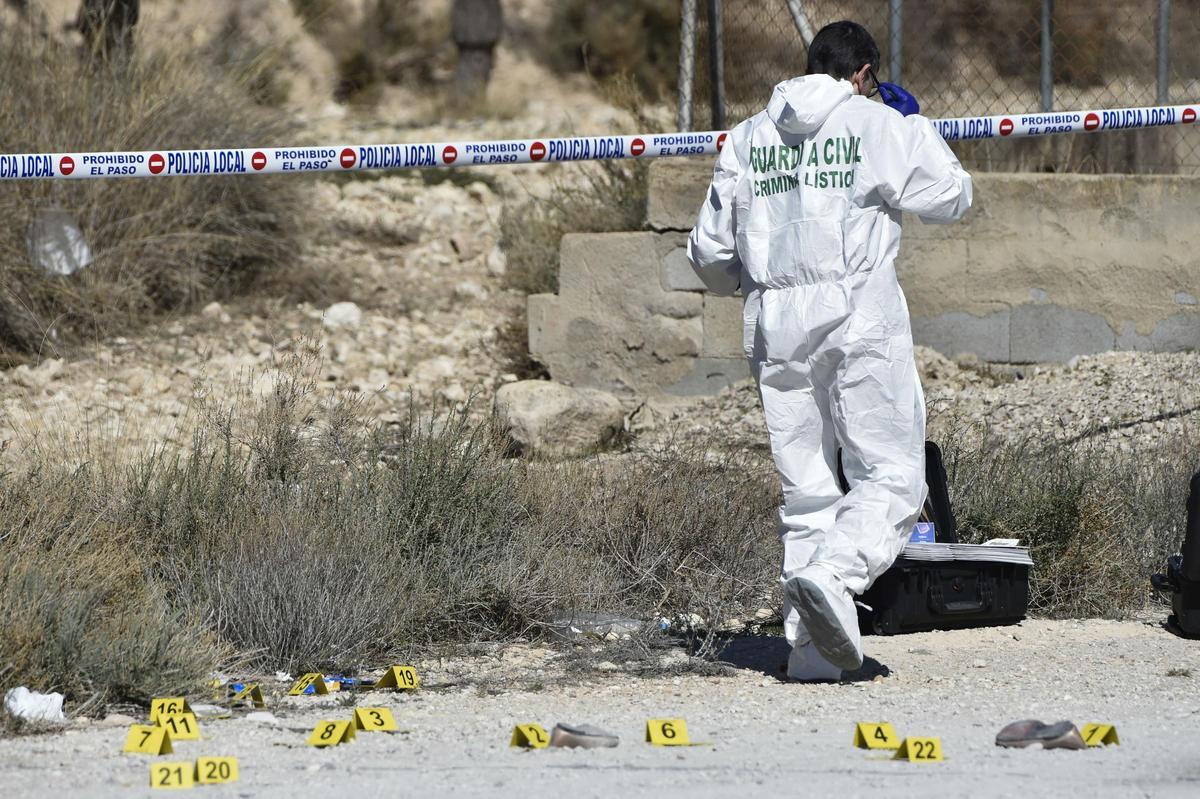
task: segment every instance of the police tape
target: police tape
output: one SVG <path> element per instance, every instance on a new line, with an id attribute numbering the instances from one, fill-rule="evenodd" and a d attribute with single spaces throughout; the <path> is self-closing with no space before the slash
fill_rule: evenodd
<path id="1" fill-rule="evenodd" d="M 717 154 L 728 136 L 727 131 L 438 143 L 320 146 L 265 148 L 58 153 L 0 155 L 0 180 L 43 179 L 71 179 L 331 172 L 510 164 L 529 164 L 597 160 L 650 158 Z M 1083 111 L 936 119 L 930 121 L 946 141 L 1017 138 L 1068 133 L 1135 129 L 1195 123 L 1198 104 Z"/>

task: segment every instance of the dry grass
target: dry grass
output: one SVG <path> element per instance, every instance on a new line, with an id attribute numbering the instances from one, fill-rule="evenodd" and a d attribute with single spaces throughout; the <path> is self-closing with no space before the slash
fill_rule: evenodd
<path id="1" fill-rule="evenodd" d="M 776 598 L 775 479 L 769 464 L 679 449 L 668 455 L 606 456 L 562 464 L 508 459 L 490 424 L 465 411 L 413 413 L 399 425 L 379 425 L 358 396 L 326 397 L 313 386 L 321 364 L 301 346 L 261 396 L 252 379 L 238 397 L 202 400 L 196 410 L 203 422 L 186 454 L 150 456 L 131 469 L 77 461 L 43 450 L 40 464 L 0 478 L 0 689 L 16 684 L 66 691 L 73 704 L 127 700 L 198 687 L 207 672 L 231 658 L 258 669 L 353 671 L 423 650 L 536 636 L 555 618 L 580 612 L 616 613 L 652 622 L 666 616 L 685 632 L 693 654 L 713 655 L 720 646 L 717 630 Z M 1146 574 L 1178 546 L 1195 448 L 1122 457 L 1096 447 L 1001 442 L 984 437 L 951 439 L 945 447 L 953 497 L 964 538 L 1020 537 L 1034 549 L 1033 609 L 1048 615 L 1118 617 L 1143 609 L 1148 597 Z"/>
<path id="2" fill-rule="evenodd" d="M 1031 603 L 1033 611 L 1056 617 L 1123 617 L 1142 609 L 1151 598 L 1148 578 L 1181 543 L 1185 518 L 1185 501 L 1190 479 L 1200 462 L 1187 440 L 1152 452 L 1121 453 L 1097 443 L 1063 444 L 1031 439 L 1009 442 L 985 436 L 954 437 L 944 448 L 951 492 L 961 538 L 976 542 L 995 537 L 1016 537 L 1029 545 L 1036 565 L 1031 576 Z"/>
<path id="3" fill-rule="evenodd" d="M 0 357 L 11 361 L 31 355 L 58 354 L 73 343 L 125 333 L 159 315 L 185 309 L 244 288 L 258 276 L 284 264 L 291 254 L 302 208 L 296 183 L 285 180 L 206 177 L 168 180 L 30 181 L 0 183 L 0 212 L 7 221 L 0 239 Z M 7 78 L 0 84 L 0 151 L 12 153 L 93 150 L 143 150 L 155 148 L 236 147 L 288 139 L 289 128 L 278 115 L 257 105 L 237 78 L 181 56 L 143 53 L 127 65 L 92 65 L 71 48 L 38 38 L 24 28 L 0 32 L 0 69 Z M 74 214 L 95 255 L 94 265 L 69 277 L 45 276 L 30 263 L 25 234 L 38 211 L 58 206 Z"/>
<path id="4" fill-rule="evenodd" d="M 12 621 L 1 632 L 0 682 L 64 689 L 74 701 L 136 699 L 193 685 L 231 651 L 245 664 L 264 669 L 355 671 L 423 648 L 533 636 L 560 613 L 581 610 L 693 619 L 693 649 L 709 652 L 709 633 L 770 591 L 771 481 L 734 463 L 708 463 L 699 455 L 615 463 L 597 460 L 554 466 L 505 458 L 503 441 L 467 411 L 410 416 L 399 426 L 379 426 L 357 397 L 319 398 L 314 383 L 320 364 L 301 355 L 284 366 L 265 397 L 248 390 L 225 404 L 207 400 L 196 411 L 205 421 L 185 455 L 157 454 L 126 470 L 93 463 L 70 473 L 55 465 L 67 460 L 43 450 L 44 465 L 0 481 L 0 561 L 0 618 Z"/>
<path id="5" fill-rule="evenodd" d="M 86 711 L 89 706 L 125 699 L 144 701 L 155 695 L 193 689 L 228 653 L 193 619 L 177 612 L 137 554 L 139 547 L 122 522 L 119 503 L 109 500 L 109 477 L 84 468 L 70 473 L 50 468 L 0 476 L 0 679 L 3 689 L 22 683 L 35 690 L 58 690 L 74 699 L 72 711 Z"/>

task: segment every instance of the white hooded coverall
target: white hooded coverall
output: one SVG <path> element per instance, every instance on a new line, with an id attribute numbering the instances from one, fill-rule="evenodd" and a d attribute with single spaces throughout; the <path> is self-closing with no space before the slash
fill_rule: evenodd
<path id="1" fill-rule="evenodd" d="M 768 108 L 734 128 L 720 152 L 708 194 L 688 243 L 688 257 L 709 290 L 729 296 L 740 288 L 744 297 L 744 348 L 760 390 L 774 459 L 782 480 L 784 501 L 780 510 L 784 581 L 811 563 L 827 567 L 854 594 L 860 594 L 892 564 L 910 535 L 926 496 L 924 469 L 925 408 L 914 358 L 907 305 L 893 266 L 900 242 L 902 211 L 918 215 L 926 223 L 960 219 L 972 202 L 972 181 L 928 119 L 917 115 L 904 117 L 889 107 L 854 93 L 850 82 L 813 74 L 776 85 Z M 794 646 L 806 634 L 790 601 L 785 607 L 785 633 Z M 836 472 L 839 446 L 850 492 L 842 493 Z"/>

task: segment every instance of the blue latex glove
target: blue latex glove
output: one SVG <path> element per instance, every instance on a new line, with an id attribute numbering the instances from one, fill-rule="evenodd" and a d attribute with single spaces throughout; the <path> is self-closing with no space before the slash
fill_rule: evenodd
<path id="1" fill-rule="evenodd" d="M 919 113 L 920 105 L 913 95 L 898 85 L 886 82 L 880 82 L 879 86 L 881 98 L 886 105 L 900 112 L 904 116 Z"/>

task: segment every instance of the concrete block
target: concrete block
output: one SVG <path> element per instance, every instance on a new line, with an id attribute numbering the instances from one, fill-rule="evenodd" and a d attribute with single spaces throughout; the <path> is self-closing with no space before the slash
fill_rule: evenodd
<path id="1" fill-rule="evenodd" d="M 1116 338 L 1116 349 L 1161 352 L 1174 352 L 1200 349 L 1200 312 L 1183 311 L 1173 315 L 1160 322 L 1148 336 L 1137 335 L 1133 322 L 1127 322 L 1122 331 Z"/>
<path id="2" fill-rule="evenodd" d="M 648 178 L 647 221 L 650 228 L 657 231 L 687 231 L 693 227 L 711 179 L 716 157 L 691 157 L 659 160 L 651 165 Z"/>
<path id="3" fill-rule="evenodd" d="M 705 286 L 687 259 L 686 248 L 675 248 L 663 259 L 660 269 L 660 284 L 663 289 L 669 291 L 678 291 L 701 292 L 705 291 Z"/>
<path id="4" fill-rule="evenodd" d="M 549 351 L 562 347 L 562 342 L 558 296 L 553 294 L 534 294 L 527 297 L 527 315 L 529 350 L 532 356 L 540 362 L 545 363 L 544 358 Z"/>
<path id="5" fill-rule="evenodd" d="M 1065 362 L 1076 355 L 1091 354 L 1112 350 L 1116 343 L 1115 333 L 1104 317 L 1096 313 L 1063 307 L 1056 304 L 1027 304 L 1014 307 L 1011 312 L 1010 360 L 1017 363 L 1040 362 Z"/>
<path id="6" fill-rule="evenodd" d="M 706 396 L 715 394 L 729 386 L 747 379 L 751 376 L 748 361 L 744 358 L 706 358 L 695 358 L 691 363 L 691 369 L 683 377 L 673 384 L 664 387 L 664 392 L 676 396 Z"/>
<path id="7" fill-rule="evenodd" d="M 949 357 L 964 354 L 974 354 L 984 361 L 1010 361 L 1010 311 L 1006 308 L 983 316 L 957 312 L 950 312 L 931 317 L 912 316 L 911 321 L 914 343 L 932 348 Z"/>
<path id="8" fill-rule="evenodd" d="M 701 352 L 703 337 L 703 324 L 699 317 L 691 319 L 676 319 L 660 317 L 651 321 L 646 340 L 650 355 L 663 364 L 668 363 L 678 358 L 698 356 Z"/>
<path id="9" fill-rule="evenodd" d="M 677 319 L 686 319 L 700 316 L 704 306 L 704 297 L 700 293 L 673 291 L 664 294 L 652 296 L 646 303 L 646 309 L 653 315 Z"/>
<path id="10" fill-rule="evenodd" d="M 743 300 L 739 297 L 721 297 L 713 295 L 704 295 L 704 311 L 703 316 L 704 330 L 702 355 L 711 358 L 735 358 L 744 357 L 743 340 Z"/>

